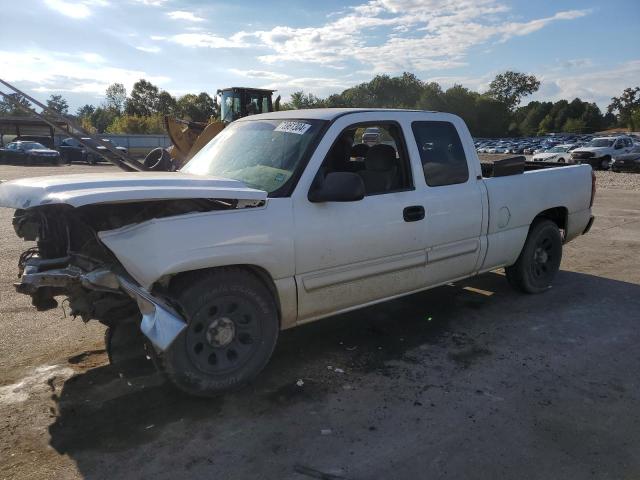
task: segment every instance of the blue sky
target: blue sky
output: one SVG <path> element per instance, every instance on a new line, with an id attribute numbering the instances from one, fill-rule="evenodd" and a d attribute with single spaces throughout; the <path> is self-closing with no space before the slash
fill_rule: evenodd
<path id="1" fill-rule="evenodd" d="M 537 75 L 542 81 L 542 88 L 532 99 L 580 98 L 598 103 L 603 108 L 626 87 L 640 85 L 640 0 L 589 1 L 459 0 L 365 0 L 342 3 L 334 0 L 295 2 L 281 0 L 269 1 L 89 0 L 23 0 L 3 2 L 0 36 L 0 78 L 15 83 L 41 99 L 58 92 L 67 98 L 73 110 L 85 103 L 100 104 L 107 84 L 120 81 L 129 89 L 136 80 L 143 77 L 174 94 L 206 91 L 213 95 L 218 88 L 229 86 L 275 87 L 285 100 L 292 92 L 301 89 L 323 97 L 370 79 L 377 73 L 398 74 L 408 70 L 424 80 L 436 80 L 446 87 L 456 83 L 483 92 L 494 75 L 509 68 Z"/>

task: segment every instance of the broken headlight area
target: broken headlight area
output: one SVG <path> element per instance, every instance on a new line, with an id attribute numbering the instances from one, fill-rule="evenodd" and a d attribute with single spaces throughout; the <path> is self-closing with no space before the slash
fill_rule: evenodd
<path id="1" fill-rule="evenodd" d="M 110 327 L 134 316 L 141 318 L 141 330 L 159 350 L 165 350 L 186 326 L 184 319 L 172 306 L 169 300 L 146 290 L 137 284 L 122 267 L 115 256 L 103 245 L 98 236 L 98 231 L 109 230 L 151 219 L 197 212 L 239 207 L 232 202 L 196 199 L 192 200 L 153 201 L 134 204 L 117 204 L 97 205 L 75 208 L 64 205 L 51 205 L 16 211 L 13 222 L 16 233 L 23 239 L 37 242 L 37 246 L 29 249 L 22 254 L 19 260 L 20 281 L 15 284 L 17 291 L 31 296 L 33 305 L 39 310 L 47 310 L 57 307 L 56 296 L 67 296 L 71 315 L 81 317 L 84 321 L 97 320 Z"/>

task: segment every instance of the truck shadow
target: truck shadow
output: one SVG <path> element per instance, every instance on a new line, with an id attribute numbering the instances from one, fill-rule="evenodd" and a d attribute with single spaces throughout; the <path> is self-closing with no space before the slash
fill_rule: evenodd
<path id="1" fill-rule="evenodd" d="M 51 445 L 57 452 L 72 456 L 84 476 L 91 477 L 97 464 L 85 459 L 92 450 L 117 451 L 161 439 L 165 428 L 171 425 L 187 429 L 203 421 L 221 423 L 244 424 L 266 414 L 282 417 L 284 422 L 293 406 L 301 402 L 321 402 L 331 393 L 365 383 L 376 377 L 395 377 L 404 375 L 407 369 L 424 376 L 415 381 L 427 383 L 427 376 L 435 371 L 453 375 L 471 368 L 479 368 L 496 355 L 495 348 L 509 350 L 509 335 L 518 335 L 518 323 L 534 317 L 540 328 L 559 328 L 553 315 L 549 315 L 551 308 L 571 319 L 578 304 L 597 315 L 604 307 L 598 298 L 615 296 L 623 285 L 626 292 L 640 298 L 640 286 L 583 274 L 563 271 L 558 275 L 555 288 L 541 296 L 528 296 L 512 291 L 502 274 L 492 273 L 282 332 L 278 346 L 269 365 L 254 383 L 234 392 L 208 399 L 189 397 L 166 384 L 159 374 L 151 373 L 144 365 L 136 375 L 121 378 L 112 366 L 102 364 L 68 379 L 59 393 L 53 393 L 57 417 L 49 428 Z M 88 352 L 85 357 L 75 358 L 77 363 L 101 352 Z M 561 328 L 575 328 L 571 320 Z M 524 324 L 520 328 L 526 335 L 529 328 Z"/>

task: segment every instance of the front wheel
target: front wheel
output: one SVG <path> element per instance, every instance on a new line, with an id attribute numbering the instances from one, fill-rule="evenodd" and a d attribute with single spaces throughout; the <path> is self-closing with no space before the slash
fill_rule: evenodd
<path id="1" fill-rule="evenodd" d="M 523 292 L 532 294 L 543 292 L 549 288 L 559 269 L 562 255 L 562 239 L 558 226 L 552 221 L 545 219 L 534 220 L 522 250 L 515 264 L 506 268 L 506 275 L 511 285 Z"/>
<path id="2" fill-rule="evenodd" d="M 273 295 L 263 282 L 249 271 L 233 268 L 189 274 L 178 280 L 172 288 L 189 324 L 161 357 L 164 373 L 175 386 L 191 395 L 211 396 L 244 384 L 255 377 L 266 365 L 275 347 L 279 331 L 279 319 L 277 307 Z"/>
<path id="3" fill-rule="evenodd" d="M 601 160 L 600 164 L 600 168 L 603 170 L 608 170 L 610 167 L 611 160 L 609 157 L 605 157 Z"/>

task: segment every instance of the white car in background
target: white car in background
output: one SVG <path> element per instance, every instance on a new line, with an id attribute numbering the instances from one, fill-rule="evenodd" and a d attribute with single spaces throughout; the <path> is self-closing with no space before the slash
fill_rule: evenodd
<path id="1" fill-rule="evenodd" d="M 547 150 L 534 154 L 533 161 L 539 161 L 561 163 L 574 163 L 569 152 L 569 150 L 575 145 L 571 144 L 564 144 L 555 146 Z"/>

